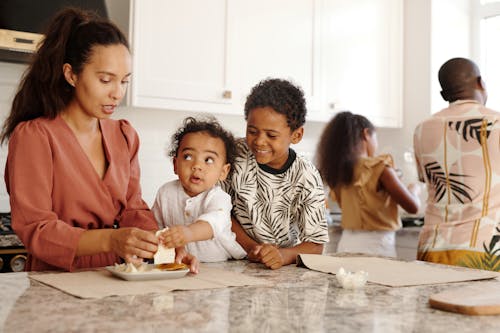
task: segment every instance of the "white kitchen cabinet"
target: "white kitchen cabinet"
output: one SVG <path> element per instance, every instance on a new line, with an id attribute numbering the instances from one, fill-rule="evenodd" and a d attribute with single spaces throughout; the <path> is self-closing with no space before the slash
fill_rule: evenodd
<path id="1" fill-rule="evenodd" d="M 253 86 L 263 79 L 270 77 L 275 77 L 289 79 L 301 86 L 305 93 L 309 109 L 315 106 L 317 85 L 314 66 L 317 62 L 317 54 L 315 48 L 316 19 L 315 6 L 315 1 L 293 0 L 228 0 L 229 23 L 228 74 L 235 86 L 237 104 L 244 105 L 245 99 Z"/>
<path id="2" fill-rule="evenodd" d="M 313 74 L 314 2 L 299 0 L 252 0 L 212 0 L 208 1 L 186 0 L 146 0 L 134 2 L 133 18 L 134 78 L 132 88 L 132 104 L 136 106 L 156 107 L 183 110 L 242 114 L 244 102 L 252 86 L 267 77 L 279 77 L 291 79 L 303 88 L 309 100 L 313 99 Z"/>
<path id="3" fill-rule="evenodd" d="M 18 64 L 3 62 L 0 61 L 0 116 L 2 119 L 6 119 L 10 113 L 12 102 L 23 74 L 26 69 L 26 64 Z M 9 196 L 6 189 L 5 184 L 3 181 L 4 177 L 4 168 L 7 158 L 8 146 L 5 142 L 0 148 L 0 165 L 2 166 L 0 169 L 0 212 L 9 212 L 10 210 Z"/>
<path id="4" fill-rule="evenodd" d="M 142 0 L 133 2 L 132 40 L 134 57 L 134 68 L 131 99 L 133 106 L 167 108 L 176 110 L 215 111 L 231 103 L 230 95 L 223 93 L 230 87 L 227 81 L 226 64 L 227 31 L 226 0 L 199 1 L 195 0 Z"/>
<path id="5" fill-rule="evenodd" d="M 242 115 L 245 99 L 253 85 L 266 77 L 278 77 L 292 80 L 303 88 L 309 109 L 308 120 L 326 121 L 337 111 L 345 109 L 368 116 L 376 125 L 394 127 L 401 125 L 401 64 L 402 45 L 399 39 L 401 32 L 402 5 L 400 0 L 270 0 L 206 0 L 142 0 L 133 2 L 133 24 L 134 78 L 132 82 L 131 98 L 132 106 L 165 108 L 175 110 Z"/>
<path id="6" fill-rule="evenodd" d="M 321 107 L 337 110 L 346 110 L 366 116 L 377 126 L 390 127 L 402 127 L 402 59 L 403 55 L 402 34 L 403 0 L 323 0 L 319 2 L 321 16 L 321 35 L 320 42 L 321 50 L 320 81 L 322 101 Z"/>

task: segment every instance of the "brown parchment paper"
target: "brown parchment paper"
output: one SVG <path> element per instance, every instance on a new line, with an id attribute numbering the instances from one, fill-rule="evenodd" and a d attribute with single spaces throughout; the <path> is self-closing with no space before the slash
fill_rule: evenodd
<path id="1" fill-rule="evenodd" d="M 88 271 L 65 273 L 53 273 L 30 275 L 30 278 L 80 298 L 101 298 L 110 296 L 137 295 L 152 293 L 164 293 L 176 290 L 194 290 L 201 289 L 222 288 L 240 286 L 271 285 L 273 284 L 265 279 L 253 277 L 240 273 L 204 266 L 200 266 L 200 272 L 197 274 L 189 274 L 185 277 L 174 279 L 151 280 L 145 281 L 128 281 L 117 278 L 105 269 Z"/>
<path id="2" fill-rule="evenodd" d="M 447 283 L 477 280 L 490 279 L 500 277 L 500 273 L 488 271 L 445 265 L 433 264 L 420 261 L 413 261 L 409 262 L 375 257 L 336 257 L 324 255 L 304 254 L 299 254 L 297 258 L 297 265 L 302 266 L 314 270 L 326 273 L 336 274 L 341 267 L 348 271 L 355 272 L 362 270 L 368 273 L 368 281 L 379 284 L 394 287 Z"/>

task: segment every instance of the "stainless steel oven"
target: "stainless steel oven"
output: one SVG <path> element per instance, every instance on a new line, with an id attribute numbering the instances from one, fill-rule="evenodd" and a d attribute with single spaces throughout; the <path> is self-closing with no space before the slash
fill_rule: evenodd
<path id="1" fill-rule="evenodd" d="M 27 252 L 23 244 L 11 228 L 11 217 L 10 213 L 0 213 L 0 273 L 7 272 L 16 272 L 23 271 L 25 266 L 27 256 Z"/>

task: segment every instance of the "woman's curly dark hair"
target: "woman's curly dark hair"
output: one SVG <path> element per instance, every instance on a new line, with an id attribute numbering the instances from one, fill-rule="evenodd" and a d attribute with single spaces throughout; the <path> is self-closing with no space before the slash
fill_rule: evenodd
<path id="1" fill-rule="evenodd" d="M 341 185 L 349 185 L 352 181 L 354 168 L 359 158 L 359 151 L 360 145 L 364 137 L 364 129 L 368 129 L 370 134 L 375 131 L 375 127 L 366 117 L 346 111 L 338 113 L 326 126 L 323 131 L 317 146 L 316 155 L 316 161 L 317 167 L 325 183 L 332 189 Z"/>
<path id="2" fill-rule="evenodd" d="M 304 125 L 307 111 L 306 107 L 306 103 L 302 89 L 289 81 L 281 79 L 266 79 L 254 86 L 247 98 L 244 109 L 245 119 L 247 120 L 250 111 L 256 108 L 265 107 L 270 107 L 277 112 L 286 116 L 288 125 L 293 131 Z"/>
<path id="3" fill-rule="evenodd" d="M 185 135 L 191 133 L 204 132 L 215 138 L 220 138 L 224 143 L 226 154 L 226 162 L 233 166 L 236 155 L 236 143 L 232 133 L 224 129 L 214 117 L 209 117 L 209 116 L 202 119 L 197 119 L 193 117 L 188 117 L 184 119 L 183 124 L 172 137 L 172 141 L 171 148 L 169 152 L 170 157 L 177 157 L 179 147 L 182 140 Z"/>

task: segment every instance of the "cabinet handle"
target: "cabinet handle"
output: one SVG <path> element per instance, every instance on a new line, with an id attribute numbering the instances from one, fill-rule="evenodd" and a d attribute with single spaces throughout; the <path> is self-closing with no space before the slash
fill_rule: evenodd
<path id="1" fill-rule="evenodd" d="M 332 103 L 329 103 L 329 108 L 331 109 L 335 109 L 336 106 L 334 102 L 330 102 Z"/>
<path id="2" fill-rule="evenodd" d="M 231 99 L 232 97 L 232 91 L 228 90 L 226 90 L 222 93 L 222 97 L 225 99 Z"/>

